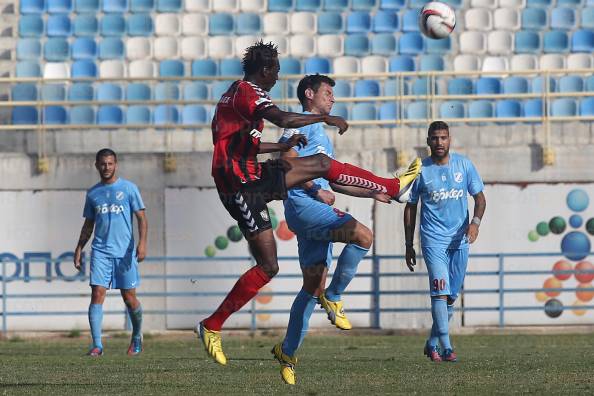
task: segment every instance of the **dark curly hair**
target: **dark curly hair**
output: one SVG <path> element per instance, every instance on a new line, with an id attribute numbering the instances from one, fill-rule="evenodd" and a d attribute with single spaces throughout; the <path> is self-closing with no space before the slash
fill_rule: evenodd
<path id="1" fill-rule="evenodd" d="M 273 42 L 265 43 L 261 40 L 247 48 L 245 51 L 242 61 L 243 70 L 246 75 L 251 75 L 257 73 L 265 67 L 271 67 L 274 65 L 274 61 L 278 58 L 278 51 L 277 47 Z"/>

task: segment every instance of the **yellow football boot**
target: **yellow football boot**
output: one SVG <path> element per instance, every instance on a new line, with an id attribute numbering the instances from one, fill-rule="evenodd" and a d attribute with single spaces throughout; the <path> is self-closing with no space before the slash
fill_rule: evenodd
<path id="1" fill-rule="evenodd" d="M 400 182 L 400 186 L 399 191 L 397 195 L 392 198 L 398 202 L 403 203 L 407 203 L 410 195 L 412 185 L 416 178 L 420 175 L 422 166 L 422 162 L 420 158 L 416 158 L 409 166 L 405 172 L 398 177 Z"/>
<path id="2" fill-rule="evenodd" d="M 284 382 L 290 385 L 295 385 L 296 381 L 295 366 L 297 362 L 297 358 L 288 356 L 282 352 L 282 343 L 278 343 L 272 348 L 271 352 L 281 365 L 280 372 L 282 378 Z"/>
<path id="3" fill-rule="evenodd" d="M 218 363 L 222 365 L 226 365 L 227 361 L 226 357 L 223 352 L 222 347 L 221 335 L 219 331 L 213 331 L 206 328 L 201 322 L 196 330 L 197 334 L 204 345 L 206 352 Z"/>
<path id="4" fill-rule="evenodd" d="M 338 328 L 344 330 L 348 330 L 352 329 L 352 325 L 346 316 L 343 309 L 343 301 L 334 302 L 330 301 L 325 297 L 325 293 L 322 293 L 319 298 L 320 303 L 322 307 L 326 310 L 329 320 Z"/>

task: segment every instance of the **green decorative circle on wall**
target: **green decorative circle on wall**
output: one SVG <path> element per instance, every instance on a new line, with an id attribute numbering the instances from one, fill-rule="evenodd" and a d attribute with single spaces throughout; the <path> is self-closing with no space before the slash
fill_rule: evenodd
<path id="1" fill-rule="evenodd" d="M 567 225 L 565 219 L 559 216 L 557 216 L 552 218 L 549 222 L 549 227 L 550 231 L 554 234 L 560 234 L 564 232 L 566 228 Z"/>
<path id="2" fill-rule="evenodd" d="M 528 233 L 528 239 L 532 242 L 534 242 L 538 240 L 539 239 L 539 235 L 536 231 L 532 230 Z"/>
<path id="3" fill-rule="evenodd" d="M 217 249 L 222 250 L 226 249 L 228 247 L 229 241 L 226 236 L 218 236 L 215 240 L 215 245 Z"/>
<path id="4" fill-rule="evenodd" d="M 536 227 L 536 232 L 541 236 L 545 236 L 549 234 L 550 230 L 549 225 L 546 221 L 541 221 L 543 222 L 539 222 Z"/>

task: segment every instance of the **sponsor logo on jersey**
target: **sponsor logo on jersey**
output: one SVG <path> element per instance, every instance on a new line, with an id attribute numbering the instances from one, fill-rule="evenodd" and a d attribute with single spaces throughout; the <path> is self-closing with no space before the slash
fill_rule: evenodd
<path id="1" fill-rule="evenodd" d="M 122 205 L 110 204 L 112 205 L 104 204 L 103 205 L 99 205 L 95 207 L 95 213 L 98 214 L 103 214 L 112 213 L 119 214 L 123 212 L 124 212 L 124 206 Z"/>
<path id="2" fill-rule="evenodd" d="M 437 203 L 442 200 L 453 199 L 457 200 L 463 197 L 464 193 L 463 189 L 456 189 L 452 188 L 452 189 L 448 191 L 443 188 L 437 191 L 433 191 L 429 193 L 429 196 L 432 201 Z"/>
<path id="3" fill-rule="evenodd" d="M 268 211 L 269 210 L 265 209 L 260 212 L 260 214 L 261 216 L 264 221 L 269 221 L 269 216 Z"/>
<path id="4" fill-rule="evenodd" d="M 262 132 L 261 132 L 256 129 L 252 129 L 252 131 L 250 131 L 250 135 L 255 138 L 258 139 L 260 139 L 262 135 Z"/>

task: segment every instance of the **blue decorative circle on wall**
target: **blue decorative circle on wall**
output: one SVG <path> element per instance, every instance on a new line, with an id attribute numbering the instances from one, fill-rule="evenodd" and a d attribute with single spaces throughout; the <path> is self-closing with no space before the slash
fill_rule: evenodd
<path id="1" fill-rule="evenodd" d="M 583 222 L 582 216 L 575 214 L 571 216 L 570 215 L 569 222 L 570 226 L 574 228 L 578 228 L 582 226 Z"/>
<path id="2" fill-rule="evenodd" d="M 561 250 L 564 256 L 571 260 L 577 261 L 581 260 L 589 255 L 590 250 L 591 246 L 590 240 L 587 235 L 581 232 L 573 231 L 566 234 L 563 238 L 561 242 Z"/>
<path id="3" fill-rule="evenodd" d="M 568 193 L 567 198 L 567 206 L 572 210 L 576 212 L 582 212 L 588 207 L 589 203 L 589 196 L 584 190 L 580 189 L 574 189 Z"/>

